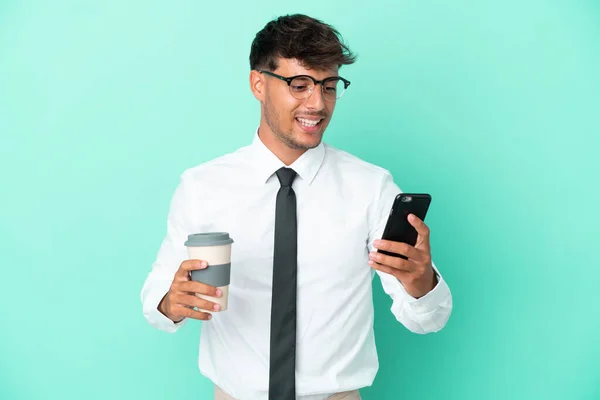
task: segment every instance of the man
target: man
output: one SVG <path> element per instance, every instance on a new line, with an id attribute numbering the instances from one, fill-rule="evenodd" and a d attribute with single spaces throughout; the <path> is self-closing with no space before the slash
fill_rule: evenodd
<path id="1" fill-rule="evenodd" d="M 143 313 L 152 326 L 173 333 L 190 318 L 202 320 L 199 360 L 200 371 L 215 383 L 215 399 L 280 400 L 360 399 L 358 389 L 371 385 L 378 369 L 373 326 L 372 279 L 378 272 L 385 292 L 393 298 L 392 313 L 410 331 L 422 334 L 441 330 L 449 318 L 452 306 L 451 292 L 431 259 L 428 227 L 420 219 L 409 219 L 419 234 L 416 246 L 380 240 L 394 197 L 401 192 L 389 172 L 324 143 L 322 139 L 337 102 L 350 83 L 337 74 L 340 67 L 356 61 L 334 28 L 304 15 L 290 15 L 271 21 L 255 36 L 250 53 L 250 88 L 261 105 L 261 117 L 251 145 L 184 171 L 174 195 L 169 213 L 167 234 L 142 290 Z M 188 260 L 184 243 L 188 234 L 225 230 L 234 240 L 227 311 L 219 312 L 215 304 L 194 295 L 221 296 L 217 288 L 190 280 L 190 271 L 207 267 L 203 260 Z M 376 248 L 408 256 L 407 260 L 375 253 Z"/>

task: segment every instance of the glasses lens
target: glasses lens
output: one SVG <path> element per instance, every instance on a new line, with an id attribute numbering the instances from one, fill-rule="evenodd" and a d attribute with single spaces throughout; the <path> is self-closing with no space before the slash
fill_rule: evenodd
<path id="1" fill-rule="evenodd" d="M 323 92 L 326 99 L 332 101 L 340 98 L 344 92 L 345 88 L 343 81 L 339 79 L 332 79 L 324 83 Z"/>
<path id="2" fill-rule="evenodd" d="M 312 92 L 314 88 L 314 82 L 308 78 L 304 77 L 299 77 L 292 80 L 290 84 L 290 91 L 294 97 L 300 99 L 304 99 L 308 97 Z"/>
<path id="3" fill-rule="evenodd" d="M 291 92 L 294 97 L 298 99 L 305 99 L 310 96 L 314 89 L 314 83 L 311 79 L 304 77 L 299 77 L 292 80 L 289 86 Z M 326 100 L 333 101 L 341 97 L 345 90 L 344 82 L 337 78 L 334 78 L 326 81 L 323 85 L 322 91 Z"/>

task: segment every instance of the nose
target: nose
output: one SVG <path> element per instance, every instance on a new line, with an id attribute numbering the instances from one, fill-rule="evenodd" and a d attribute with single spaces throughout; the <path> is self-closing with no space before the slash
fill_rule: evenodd
<path id="1" fill-rule="evenodd" d="M 314 85 L 314 87 L 312 92 L 309 97 L 305 101 L 306 107 L 312 110 L 320 110 L 324 109 L 325 104 L 325 100 L 323 94 L 322 88 L 320 84 Z"/>

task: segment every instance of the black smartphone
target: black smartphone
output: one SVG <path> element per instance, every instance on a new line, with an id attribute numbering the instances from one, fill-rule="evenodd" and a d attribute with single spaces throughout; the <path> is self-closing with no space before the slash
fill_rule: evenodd
<path id="1" fill-rule="evenodd" d="M 431 195 L 423 193 L 400 193 L 395 198 L 381 239 L 406 243 L 413 246 L 416 244 L 418 233 L 408 220 L 408 215 L 413 214 L 424 221 L 431 202 Z M 404 255 L 397 254 L 382 250 L 377 250 L 379 253 L 407 259 Z"/>

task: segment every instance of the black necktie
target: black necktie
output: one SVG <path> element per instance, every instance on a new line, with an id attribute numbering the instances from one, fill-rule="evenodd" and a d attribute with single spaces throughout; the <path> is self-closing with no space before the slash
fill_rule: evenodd
<path id="1" fill-rule="evenodd" d="M 297 173 L 290 168 L 281 168 L 276 173 L 281 185 L 276 198 L 273 277 L 271 320 L 269 400 L 295 400 L 296 321 L 297 253 L 296 196 L 291 186 Z"/>

